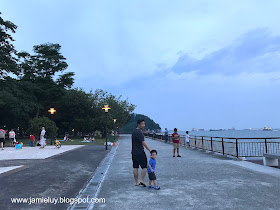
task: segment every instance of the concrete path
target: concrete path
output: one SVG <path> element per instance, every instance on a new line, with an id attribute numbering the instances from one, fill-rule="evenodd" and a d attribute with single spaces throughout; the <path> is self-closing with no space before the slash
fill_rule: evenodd
<path id="1" fill-rule="evenodd" d="M 180 148 L 181 158 L 173 158 L 172 153 L 173 145 L 155 140 L 145 139 L 150 148 L 158 150 L 158 155 L 156 173 L 161 190 L 153 190 L 135 185 L 132 172 L 131 149 L 131 136 L 119 139 L 119 145 L 102 184 L 98 197 L 107 199 L 105 204 L 95 204 L 94 208 L 101 209 L 188 209 L 280 209 L 280 170 L 242 161 L 233 160 L 217 155 L 213 155 L 197 150 L 189 150 L 185 148 Z M 146 184 L 148 183 L 148 179 L 146 175 Z"/>
<path id="2" fill-rule="evenodd" d="M 48 202 L 32 204 L 12 203 L 11 198 L 53 198 L 75 198 L 81 189 L 95 173 L 97 168 L 109 151 L 105 151 L 105 146 L 83 146 L 73 150 L 63 151 L 65 152 L 45 159 L 5 160 L 0 160 L 0 166 L 4 168 L 13 169 L 7 172 L 0 174 L 0 210 L 13 209 L 30 209 L 34 210 L 41 209 L 68 209 L 69 203 L 62 201 L 61 203 L 55 204 Z M 36 148 L 36 151 L 46 151 L 48 150 Z M 17 168 L 11 166 L 22 166 Z"/>

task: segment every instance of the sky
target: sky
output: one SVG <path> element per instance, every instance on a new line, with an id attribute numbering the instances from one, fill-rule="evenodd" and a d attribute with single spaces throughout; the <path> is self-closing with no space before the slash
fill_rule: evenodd
<path id="1" fill-rule="evenodd" d="M 174 1 L 164 0 L 143 1 L 137 0 L 109 0 L 105 1 L 83 0 L 79 1 L 71 0 L 24 0 L 0 0 L 0 10 L 4 19 L 10 20 L 19 27 L 13 36 L 16 40 L 14 44 L 17 50 L 31 52 L 34 45 L 45 43 L 59 43 L 62 47 L 61 52 L 67 59 L 69 66 L 67 70 L 75 72 L 75 87 L 81 87 L 86 91 L 98 89 L 103 89 L 116 95 L 121 95 L 130 102 L 136 105 L 135 113 L 144 114 L 150 117 L 163 128 L 185 130 L 196 128 L 210 129 L 215 128 L 261 128 L 266 125 L 275 128 L 280 128 L 280 99 L 279 95 L 280 85 L 280 28 L 279 24 L 280 14 L 280 1 L 276 0 L 265 1 L 257 0 L 178 0 Z"/>

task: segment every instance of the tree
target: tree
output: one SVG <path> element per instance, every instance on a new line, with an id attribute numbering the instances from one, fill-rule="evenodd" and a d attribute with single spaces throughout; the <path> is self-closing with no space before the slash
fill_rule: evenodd
<path id="1" fill-rule="evenodd" d="M 73 73 L 75 72 L 69 72 L 64 74 L 63 74 L 59 76 L 59 77 L 56 81 L 57 85 L 62 88 L 66 88 L 70 89 L 74 83 L 74 78 L 73 78 L 75 74 Z"/>
<path id="2" fill-rule="evenodd" d="M 57 72 L 61 72 L 65 70 L 68 66 L 69 65 L 65 62 L 66 58 L 60 53 L 61 46 L 59 44 L 47 43 L 46 44 L 36 45 L 33 48 L 35 55 L 31 57 L 34 63 L 35 72 L 36 76 L 43 78 L 52 78 Z"/>
<path id="3" fill-rule="evenodd" d="M 104 112 L 102 108 L 105 104 L 109 105 L 111 109 L 108 114 L 109 115 L 108 119 L 108 129 L 114 129 L 115 126 L 120 127 L 124 125 L 129 121 L 131 112 L 135 109 L 136 106 L 128 102 L 128 99 L 124 100 L 121 99 L 122 95 L 118 97 L 107 92 L 99 89 L 97 89 L 94 93 L 90 93 L 92 94 L 92 100 L 95 101 L 96 107 L 98 114 L 94 119 L 95 120 L 97 125 L 99 126 L 95 128 L 99 130 L 104 130 L 104 129 L 106 122 L 106 118 Z M 117 119 L 117 121 L 115 125 L 112 119 Z"/>
<path id="4" fill-rule="evenodd" d="M 17 73 L 18 69 L 17 68 L 17 60 L 15 56 L 16 55 L 16 51 L 13 44 L 12 43 L 14 40 L 10 34 L 8 33 L 10 32 L 15 33 L 17 26 L 13 23 L 9 21 L 5 21 L 0 15 L 0 79 L 2 79 L 7 76 L 8 73 Z M 0 14 L 1 16 L 1 11 Z"/>
<path id="5" fill-rule="evenodd" d="M 31 120 L 30 121 L 30 126 L 28 130 L 31 134 L 32 133 L 39 138 L 40 137 L 40 133 L 42 129 L 42 127 L 45 127 L 46 132 L 47 136 L 52 137 L 50 136 L 55 136 L 57 134 L 58 128 L 55 123 L 56 122 L 51 121 L 49 118 L 45 117 L 40 117 L 38 118 L 36 117 Z"/>

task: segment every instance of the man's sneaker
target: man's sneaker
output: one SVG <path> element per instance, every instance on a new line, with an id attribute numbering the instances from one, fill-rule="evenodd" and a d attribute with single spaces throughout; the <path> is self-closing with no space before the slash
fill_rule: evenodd
<path id="1" fill-rule="evenodd" d="M 155 188 L 152 186 L 148 186 L 149 189 Z"/>
<path id="2" fill-rule="evenodd" d="M 172 156 L 175 157 L 175 155 Z"/>
<path id="3" fill-rule="evenodd" d="M 158 186 L 153 189 L 157 190 L 160 190 L 160 187 Z"/>
<path id="4" fill-rule="evenodd" d="M 177 155 L 177 157 L 182 157 L 179 155 Z"/>

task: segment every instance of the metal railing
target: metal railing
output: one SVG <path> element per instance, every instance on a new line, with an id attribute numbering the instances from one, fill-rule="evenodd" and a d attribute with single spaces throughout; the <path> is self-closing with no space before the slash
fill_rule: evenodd
<path id="1" fill-rule="evenodd" d="M 190 135 L 190 146 L 193 148 L 200 149 L 213 152 L 236 157 L 262 157 L 264 153 L 275 154 L 280 154 L 280 137 L 255 138 L 236 138 L 224 137 L 198 136 Z M 155 139 L 161 140 L 165 141 L 165 136 L 160 134 L 152 135 L 154 134 L 145 134 L 145 136 Z M 186 146 L 185 139 L 185 134 L 180 137 L 180 143 L 182 146 Z M 171 135 L 168 135 L 168 142 L 172 142 Z"/>

